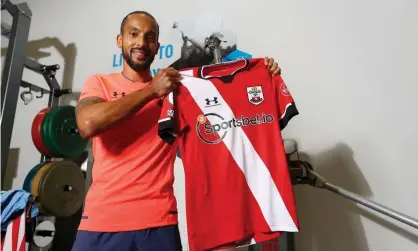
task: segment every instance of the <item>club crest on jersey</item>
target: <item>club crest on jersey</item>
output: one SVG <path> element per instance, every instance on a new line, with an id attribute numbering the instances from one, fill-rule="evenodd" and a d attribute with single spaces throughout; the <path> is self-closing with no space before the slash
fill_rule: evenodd
<path id="1" fill-rule="evenodd" d="M 259 105 L 260 104 L 264 101 L 264 97 L 262 87 L 260 86 L 250 86 L 252 87 L 247 87 L 247 93 L 249 102 L 255 105 Z"/>
<path id="2" fill-rule="evenodd" d="M 167 116 L 170 117 L 174 117 L 174 112 L 175 114 L 174 110 L 170 109 L 168 110 L 167 111 Z"/>
<path id="3" fill-rule="evenodd" d="M 290 96 L 290 93 L 285 83 L 282 83 L 280 86 L 280 90 L 282 94 L 282 95 L 286 96 Z"/>

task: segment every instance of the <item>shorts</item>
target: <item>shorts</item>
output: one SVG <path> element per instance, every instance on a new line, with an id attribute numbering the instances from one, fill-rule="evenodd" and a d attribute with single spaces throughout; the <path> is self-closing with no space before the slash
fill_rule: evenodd
<path id="1" fill-rule="evenodd" d="M 170 226 L 157 227 L 135 231 L 121 232 L 92 232 L 79 230 L 77 233 L 76 239 L 73 246 L 72 251 L 181 251 L 182 249 L 181 240 L 178 225 L 168 225 Z"/>

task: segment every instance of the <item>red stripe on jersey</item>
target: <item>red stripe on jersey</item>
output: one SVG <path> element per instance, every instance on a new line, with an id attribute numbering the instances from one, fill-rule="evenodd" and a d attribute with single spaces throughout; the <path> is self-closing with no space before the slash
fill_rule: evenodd
<path id="1" fill-rule="evenodd" d="M 19 217 L 13 220 L 12 225 L 12 250 L 17 250 L 18 243 L 18 239 L 20 224 L 20 217 L 22 216 L 19 216 Z"/>
<path id="2" fill-rule="evenodd" d="M 3 235 L 2 233 L 1 244 L 1 250 L 4 251 L 25 251 L 26 249 L 25 223 L 25 213 L 23 213 L 23 216 L 21 215 L 14 219 L 8 226 L 5 234 Z"/>

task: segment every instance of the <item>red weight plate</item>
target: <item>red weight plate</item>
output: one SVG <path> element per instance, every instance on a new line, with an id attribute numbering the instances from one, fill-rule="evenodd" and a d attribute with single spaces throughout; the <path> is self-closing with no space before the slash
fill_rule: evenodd
<path id="1" fill-rule="evenodd" d="M 33 142 L 38 151 L 42 154 L 46 156 L 52 156 L 44 144 L 42 140 L 41 134 L 42 130 L 42 124 L 43 120 L 46 115 L 52 108 L 53 107 L 49 107 L 41 110 L 35 117 L 32 123 L 31 134 Z"/>

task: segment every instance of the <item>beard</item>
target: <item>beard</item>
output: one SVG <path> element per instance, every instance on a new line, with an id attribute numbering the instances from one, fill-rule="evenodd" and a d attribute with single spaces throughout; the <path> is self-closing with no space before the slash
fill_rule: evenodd
<path id="1" fill-rule="evenodd" d="M 145 52 L 147 56 L 144 62 L 134 62 L 133 57 L 133 50 L 135 49 L 128 50 L 130 51 L 123 50 L 122 54 L 124 59 L 127 63 L 134 71 L 138 72 L 142 71 L 149 70 L 150 67 L 153 61 L 154 61 L 155 55 L 151 55 L 150 51 L 146 49 L 143 49 Z"/>

